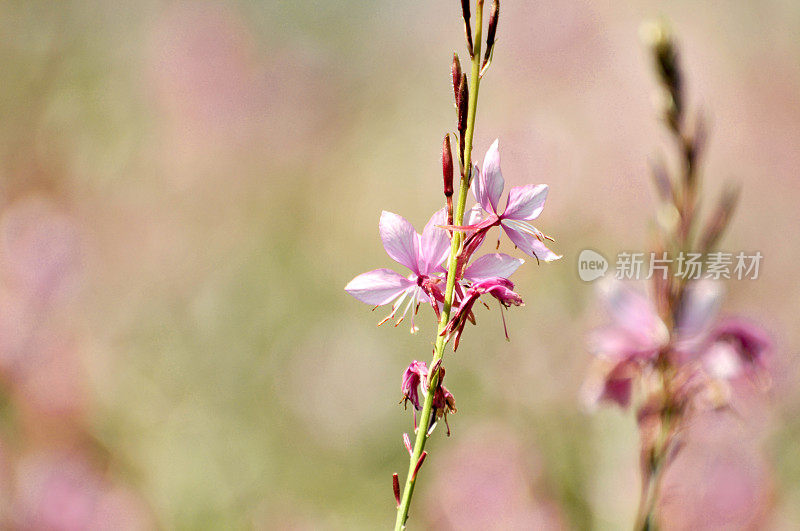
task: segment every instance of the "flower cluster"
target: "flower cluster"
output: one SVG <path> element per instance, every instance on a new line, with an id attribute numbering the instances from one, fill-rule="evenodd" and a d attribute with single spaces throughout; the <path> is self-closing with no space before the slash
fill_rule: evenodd
<path id="1" fill-rule="evenodd" d="M 457 152 L 454 157 L 449 133 L 444 136 L 442 144 L 442 164 L 444 207 L 433 214 L 420 235 L 405 217 L 383 211 L 378 227 L 384 248 L 390 257 L 409 271 L 406 275 L 384 267 L 361 274 L 348 283 L 345 290 L 355 298 L 374 307 L 391 304 L 391 310 L 379 325 L 394 319 L 396 327 L 410 315 L 411 332 L 416 333 L 419 307 L 429 304 L 438 322 L 430 365 L 414 360 L 403 373 L 401 385 L 402 403 L 413 406 L 415 440 L 413 447 L 407 433 L 402 436 L 410 457 L 408 472 L 402 492 L 398 474 L 393 475 L 393 490 L 397 507 L 396 530 L 405 529 L 411 498 L 418 473 L 426 457 L 426 441 L 439 420 L 456 411 L 454 395 L 443 385 L 445 370 L 442 364 L 446 345 L 452 340 L 453 350 L 457 349 L 467 323 L 476 324 L 475 305 L 479 301 L 488 308 L 492 298 L 499 303 L 506 339 L 508 335 L 503 309 L 524 304 L 509 278 L 525 261 L 500 252 L 477 254 L 492 228 L 499 227 L 519 250 L 541 262 L 561 258 L 548 248 L 546 242 L 553 240 L 531 224 L 543 211 L 549 188 L 543 184 L 514 187 L 509 191 L 504 208 L 500 204 L 505 184 L 500 167 L 499 141 L 495 141 L 486 153 L 481 168 L 473 163 L 473 142 L 479 85 L 493 58 L 500 9 L 499 0 L 491 1 L 483 51 L 483 0 L 475 2 L 475 34 L 471 0 L 461 0 L 462 16 L 471 68 L 469 79 L 462 69 L 458 54 L 453 54 L 450 70 L 456 115 Z M 469 210 L 466 204 L 470 189 L 477 203 Z M 455 161 L 459 171 L 458 187 L 454 186 Z"/>
<path id="2" fill-rule="evenodd" d="M 671 369 L 667 392 L 672 398 L 670 407 L 677 411 L 685 411 L 689 408 L 723 407 L 727 404 L 731 383 L 744 378 L 756 383 L 766 381 L 766 362 L 770 347 L 769 337 L 758 326 L 738 317 L 718 318 L 723 292 L 718 283 L 710 280 L 696 282 L 686 288 L 671 333 L 649 299 L 621 281 L 608 279 L 600 285 L 601 297 L 611 320 L 610 324 L 594 332 L 590 338 L 590 350 L 597 356 L 593 371 L 583 388 L 584 400 L 592 406 L 603 400 L 626 408 L 630 405 L 635 384 L 640 383 L 642 397 L 658 394 L 659 379 L 652 376 L 666 365 Z"/>
<path id="3" fill-rule="evenodd" d="M 511 188 L 504 209 L 499 212 L 499 204 L 505 183 L 500 168 L 499 143 L 496 139 L 486 154 L 482 170 L 474 166 L 471 189 L 477 203 L 469 212 L 468 224 L 463 226 L 447 225 L 448 213 L 445 207 L 432 215 L 421 234 L 417 233 L 411 223 L 402 216 L 384 211 L 379 221 L 379 232 L 387 254 L 411 272 L 406 276 L 384 267 L 361 274 L 348 283 L 344 289 L 358 300 L 376 307 L 392 303 L 391 311 L 378 325 L 397 317 L 396 327 L 411 313 L 411 333 L 418 331 L 414 318 L 422 304 L 430 304 L 438 319 L 443 305 L 447 273 L 443 266 L 449 259 L 453 231 L 464 232 L 464 239 L 456 258 L 458 262 L 455 281 L 454 312 L 443 333 L 454 338 L 455 349 L 467 321 L 475 323 L 472 307 L 483 296 L 493 297 L 504 307 L 523 305 L 522 298 L 513 291 L 515 285 L 508 279 L 525 261 L 503 253 L 489 253 L 473 259 L 492 227 L 500 227 L 516 247 L 540 261 L 552 261 L 561 257 L 548 248 L 544 241 L 553 240 L 530 224 L 543 210 L 548 191 L 548 185 L 528 185 Z"/>

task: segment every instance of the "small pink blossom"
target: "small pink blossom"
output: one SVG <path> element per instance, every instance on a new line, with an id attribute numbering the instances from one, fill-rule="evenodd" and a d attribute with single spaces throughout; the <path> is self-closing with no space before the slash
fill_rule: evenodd
<path id="1" fill-rule="evenodd" d="M 550 188 L 544 184 L 513 187 L 509 192 L 505 209 L 499 213 L 499 203 L 505 185 L 500 167 L 499 140 L 495 140 L 485 155 L 482 172 L 475 166 L 473 170 L 472 191 L 477 202 L 487 214 L 486 220 L 463 228 L 474 230 L 479 234 L 484 234 L 489 228 L 499 225 L 514 244 L 525 253 L 539 260 L 551 261 L 562 258 L 545 245 L 544 240 L 552 240 L 529 223 L 541 214 Z"/>
<path id="2" fill-rule="evenodd" d="M 440 227 L 446 222 L 446 213 L 443 208 L 432 215 L 421 235 L 416 232 L 410 222 L 401 216 L 386 211 L 382 213 L 379 225 L 380 234 L 385 250 L 390 257 L 411 271 L 409 276 L 405 277 L 389 269 L 376 269 L 359 275 L 346 285 L 345 290 L 357 299 L 370 305 L 381 306 L 394 301 L 390 315 L 382 323 L 394 317 L 402 304 L 407 302 L 397 323 L 398 325 L 412 307 L 412 332 L 416 331 L 413 322 L 413 316 L 418 309 L 420 303 L 430 302 L 437 314 L 439 310 L 437 302 L 443 300 L 440 266 L 447 259 L 450 249 L 449 233 Z"/>
<path id="3" fill-rule="evenodd" d="M 426 363 L 414 360 L 404 372 L 402 377 L 401 390 L 403 397 L 402 401 L 405 405 L 410 401 L 416 410 L 420 410 L 419 395 L 419 385 L 424 381 L 427 376 L 427 368 Z"/>
<path id="4" fill-rule="evenodd" d="M 488 294 L 492 296 L 500 302 L 502 316 L 502 308 L 507 308 L 513 305 L 518 306 L 524 304 L 522 299 L 517 293 L 513 291 L 514 285 L 510 280 L 500 277 L 488 277 L 474 283 L 467 289 L 459 306 L 452 318 L 443 332 L 447 337 L 454 336 L 454 352 L 458 347 L 461 335 L 468 320 L 474 321 L 472 314 L 472 308 L 481 295 Z M 506 337 L 508 340 L 508 335 L 503 315 L 503 320 Z"/>
<path id="5" fill-rule="evenodd" d="M 423 396 L 427 396 L 429 371 L 425 362 L 414 360 L 405 370 L 402 377 L 401 388 L 403 395 L 402 403 L 406 404 L 410 401 L 414 407 L 414 414 L 416 420 L 416 411 L 422 410 L 419 399 L 420 388 Z M 456 412 L 454 395 L 443 385 L 445 371 L 438 363 L 438 380 L 432 402 L 432 413 L 434 424 L 429 428 L 432 430 L 437 419 L 444 418 L 447 425 L 447 414 Z M 447 431 L 448 436 L 450 432 L 448 424 Z M 432 371 L 436 372 L 436 365 Z"/>

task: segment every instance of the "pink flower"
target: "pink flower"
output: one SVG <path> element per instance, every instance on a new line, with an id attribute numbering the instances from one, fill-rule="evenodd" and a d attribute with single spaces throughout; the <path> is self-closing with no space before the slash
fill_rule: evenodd
<path id="1" fill-rule="evenodd" d="M 495 140 L 485 155 L 482 172 L 475 165 L 471 189 L 476 200 L 488 215 L 486 219 L 473 226 L 465 227 L 483 233 L 493 226 L 499 225 L 515 245 L 524 252 L 538 260 L 551 261 L 562 258 L 545 246 L 544 240 L 549 238 L 529 223 L 540 215 L 544 207 L 549 187 L 543 184 L 514 187 L 509 192 L 505 208 L 501 214 L 498 210 L 499 203 L 504 187 L 504 181 L 500 169 L 499 140 Z"/>
<path id="2" fill-rule="evenodd" d="M 698 281 L 689 285 L 684 294 L 683 302 L 678 317 L 676 348 L 682 362 L 697 360 L 701 362 L 705 371 L 710 377 L 722 380 L 731 380 L 743 375 L 753 377 L 766 368 L 766 359 L 771 348 L 771 342 L 767 334 L 759 327 L 738 317 L 730 317 L 719 320 L 718 314 L 722 299 L 722 292 L 718 283 L 710 281 Z"/>
<path id="3" fill-rule="evenodd" d="M 615 362 L 655 359 L 660 351 L 669 342 L 669 330 L 657 314 L 655 308 L 647 298 L 617 280 L 610 279 L 599 284 L 601 299 L 611 319 L 611 325 L 594 332 L 590 337 L 590 350 L 599 357 Z"/>
<path id="4" fill-rule="evenodd" d="M 488 294 L 497 299 L 501 305 L 501 317 L 503 308 L 507 308 L 512 305 L 517 306 L 524 304 L 522 299 L 517 293 L 513 291 L 514 285 L 510 280 L 500 277 L 488 277 L 480 280 L 472 284 L 466 291 L 457 310 L 443 332 L 447 337 L 454 336 L 454 352 L 458 347 L 460 339 L 467 321 L 474 321 L 472 314 L 472 308 L 481 295 Z M 503 315 L 503 321 L 506 338 L 508 340 L 508 335 Z"/>
<path id="5" fill-rule="evenodd" d="M 654 363 L 660 354 L 667 353 L 680 370 L 685 381 L 677 392 L 692 395 L 712 386 L 714 381 L 721 383 L 745 375 L 752 377 L 765 367 L 765 359 L 770 348 L 769 338 L 760 328 L 739 319 L 718 320 L 718 313 L 722 298 L 718 282 L 709 281 L 694 281 L 685 288 L 672 336 L 648 299 L 617 280 L 610 279 L 600 285 L 601 295 L 612 321 L 610 325 L 595 332 L 590 339 L 590 348 L 598 359 L 594 373 L 586 382 L 582 391 L 586 402 L 591 406 L 600 401 L 609 401 L 626 408 L 630 401 L 633 382 L 643 368 Z"/>
<path id="6" fill-rule="evenodd" d="M 394 317 L 404 301 L 408 301 L 397 324 L 401 322 L 412 306 L 412 332 L 416 331 L 413 322 L 413 316 L 422 302 L 430 302 L 437 314 L 439 310 L 437 302 L 443 300 L 441 285 L 443 278 L 439 276 L 441 264 L 447 259 L 450 249 L 449 235 L 441 226 L 446 223 L 446 212 L 442 209 L 433 214 L 424 229 L 422 235 L 418 234 L 407 220 L 399 215 L 384 211 L 381 216 L 379 227 L 381 237 L 385 250 L 390 257 L 410 270 L 412 274 L 405 278 L 394 271 L 383 268 L 370 271 L 357 276 L 345 287 L 346 291 L 360 301 L 377 307 L 394 301 L 391 313 L 382 323 Z"/>
<path id="7" fill-rule="evenodd" d="M 415 360 L 405 370 L 402 377 L 401 390 L 403 397 L 402 402 L 407 405 L 407 402 L 410 401 L 416 410 L 420 410 L 418 389 L 421 382 L 425 380 L 427 376 L 427 367 L 425 363 Z"/>
<path id="8" fill-rule="evenodd" d="M 762 329 L 751 323 L 739 318 L 729 318 L 722 321 L 715 329 L 712 336 L 713 343 L 717 345 L 724 345 L 729 349 L 732 356 L 743 367 L 750 367 L 765 368 L 766 360 L 771 348 L 771 340 Z"/>
<path id="9" fill-rule="evenodd" d="M 415 360 L 405 369 L 402 377 L 401 390 L 404 398 L 400 401 L 406 405 L 410 401 L 415 408 L 414 415 L 416 427 L 416 412 L 422 409 L 419 402 L 420 385 L 423 396 L 427 395 L 429 372 L 426 363 Z M 437 420 L 444 417 L 446 425 L 447 421 L 446 416 L 448 412 L 456 412 L 454 395 L 443 385 L 445 369 L 439 364 L 437 386 L 433 396 L 432 407 L 432 423 L 429 429 L 433 429 Z M 451 432 L 448 425 L 447 434 Z"/>

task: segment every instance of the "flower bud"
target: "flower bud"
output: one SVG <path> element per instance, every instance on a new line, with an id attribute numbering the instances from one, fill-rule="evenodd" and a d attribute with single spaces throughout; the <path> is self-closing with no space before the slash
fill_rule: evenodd
<path id="1" fill-rule="evenodd" d="M 487 33 L 486 48 L 483 63 L 484 67 L 488 63 L 494 47 L 498 19 L 499 17 L 499 0 L 493 0 L 490 12 L 489 23 Z"/>
<path id="2" fill-rule="evenodd" d="M 675 131 L 679 131 L 683 115 L 683 103 L 682 78 L 677 49 L 669 28 L 664 23 L 656 22 L 642 24 L 640 31 L 640 37 L 651 50 L 659 79 L 663 86 L 665 94 L 662 110 L 669 125 Z"/>
<path id="3" fill-rule="evenodd" d="M 458 105 L 459 94 L 462 72 L 460 62 L 457 54 L 455 52 L 453 55 L 453 60 L 451 66 L 452 83 L 454 94 L 454 98 L 457 107 Z"/>
<path id="4" fill-rule="evenodd" d="M 423 463 L 427 456 L 427 452 L 423 451 L 420 457 L 415 466 L 414 470 L 412 474 L 412 479 L 415 479 Z"/>
<path id="5" fill-rule="evenodd" d="M 737 187 L 729 187 L 723 193 L 701 236 L 700 248 L 702 252 L 709 252 L 714 249 L 719 240 L 729 223 L 738 200 L 740 189 Z"/>
<path id="6" fill-rule="evenodd" d="M 461 0 L 463 20 L 464 19 L 466 37 L 469 50 L 471 57 L 473 53 L 473 45 L 471 25 L 470 20 L 471 16 L 470 9 L 470 0 Z"/>
<path id="7" fill-rule="evenodd" d="M 401 503 L 400 498 L 400 488 L 398 474 L 394 472 L 393 477 L 393 490 L 396 502 L 398 507 L 399 507 Z"/>
<path id="8" fill-rule="evenodd" d="M 469 92 L 466 74 L 462 74 L 461 81 L 459 87 L 459 93 L 457 105 L 458 107 L 458 131 L 462 137 L 467 127 L 467 120 L 469 96 Z"/>
<path id="9" fill-rule="evenodd" d="M 453 162 L 450 139 L 449 134 L 444 137 L 442 149 L 442 166 L 443 170 L 444 192 L 445 197 L 450 198 L 453 194 Z"/>

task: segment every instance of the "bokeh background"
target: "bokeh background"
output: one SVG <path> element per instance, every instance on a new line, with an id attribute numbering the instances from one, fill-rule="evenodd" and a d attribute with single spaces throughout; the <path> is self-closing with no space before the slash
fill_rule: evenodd
<path id="1" fill-rule="evenodd" d="M 451 52 L 464 50 L 458 1 L 101 2 L 87 1 L 5 1 L 0 4 L 0 374 L 0 521 L 3 527 L 47 529 L 371 529 L 389 526 L 395 516 L 390 477 L 408 466 L 400 435 L 410 429 L 410 414 L 397 405 L 401 371 L 413 359 L 429 359 L 434 318 L 422 309 L 419 334 L 375 324 L 381 316 L 345 294 L 343 285 L 363 270 L 392 266 L 377 237 L 381 209 L 402 213 L 419 228 L 441 204 L 439 154 L 443 132 L 455 129 L 448 70 Z M 589 362 L 585 333 L 601 321 L 593 290 L 576 276 L 577 253 L 588 246 L 610 256 L 621 250 L 645 249 L 653 205 L 647 161 L 672 149 L 651 105 L 655 82 L 636 31 L 643 20 L 663 14 L 679 36 L 691 105 L 709 116 L 711 137 L 703 170 L 707 206 L 729 179 L 744 186 L 739 211 L 723 246 L 732 251 L 760 251 L 765 256 L 758 281 L 730 281 L 727 312 L 742 312 L 769 329 L 776 341 L 772 389 L 766 397 L 744 389 L 736 415 L 712 415 L 698 424 L 665 489 L 665 508 L 674 529 L 796 529 L 800 524 L 800 419 L 797 246 L 800 147 L 800 4 L 791 0 L 755 2 L 605 2 L 504 0 L 493 66 L 481 87 L 475 146 L 477 158 L 500 136 L 507 184 L 546 182 L 552 189 L 539 228 L 556 237 L 561 262 L 523 268 L 514 278 L 528 305 L 507 314 L 512 342 L 505 343 L 498 314 L 482 311 L 447 366 L 448 386 L 458 399 L 449 440 L 437 429 L 410 514 L 419 529 L 625 529 L 631 523 L 638 494 L 636 427 L 631 415 L 612 409 L 586 414 L 578 396 Z"/>

